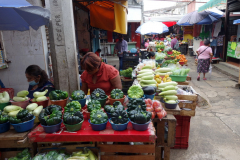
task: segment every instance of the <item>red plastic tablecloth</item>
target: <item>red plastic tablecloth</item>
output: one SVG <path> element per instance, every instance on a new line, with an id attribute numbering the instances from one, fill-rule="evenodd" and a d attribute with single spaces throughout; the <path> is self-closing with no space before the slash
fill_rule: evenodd
<path id="1" fill-rule="evenodd" d="M 112 128 L 110 123 L 108 122 L 106 129 L 102 131 L 93 131 L 91 127 L 89 122 L 85 119 L 80 130 L 76 132 L 68 132 L 65 127 L 62 123 L 60 131 L 51 134 L 45 133 L 43 127 L 39 124 L 33 131 L 29 133 L 28 138 L 29 138 L 31 142 L 154 142 L 156 138 L 154 130 L 152 123 L 149 124 L 148 130 L 144 131 L 137 131 L 132 129 L 132 124 L 129 122 L 127 129 L 128 130 L 122 131 L 114 131 Z"/>

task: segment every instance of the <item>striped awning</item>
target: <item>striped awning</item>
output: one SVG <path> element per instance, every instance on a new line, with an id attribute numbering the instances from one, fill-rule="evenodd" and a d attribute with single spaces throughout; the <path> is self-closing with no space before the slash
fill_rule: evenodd
<path id="1" fill-rule="evenodd" d="M 203 5 L 204 6 L 199 7 L 198 11 L 200 12 L 201 11 L 215 7 L 219 7 L 218 6 L 226 4 L 227 0 L 210 0 L 210 1 Z"/>

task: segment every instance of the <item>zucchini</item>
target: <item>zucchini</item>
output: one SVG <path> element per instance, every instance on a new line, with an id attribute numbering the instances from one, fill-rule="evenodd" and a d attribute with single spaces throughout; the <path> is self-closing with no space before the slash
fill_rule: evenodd
<path id="1" fill-rule="evenodd" d="M 156 70 L 155 71 L 155 72 L 159 72 L 164 73 L 171 72 L 171 69 L 169 68 L 160 68 Z"/>
<path id="2" fill-rule="evenodd" d="M 144 76 L 140 79 L 143 80 L 153 80 L 154 79 L 154 75 L 150 75 L 148 76 Z"/>
<path id="3" fill-rule="evenodd" d="M 144 67 L 143 65 L 142 70 L 147 69 L 152 69 L 152 66 L 148 65 L 145 66 Z"/>
<path id="4" fill-rule="evenodd" d="M 29 111 L 32 111 L 36 109 L 38 106 L 38 104 L 36 103 L 32 103 L 30 104 L 25 108 Z"/>
<path id="5" fill-rule="evenodd" d="M 178 87 L 171 85 L 169 86 L 164 87 L 163 91 L 172 90 L 177 90 L 178 88 Z"/>
<path id="6" fill-rule="evenodd" d="M 8 116 L 12 117 L 16 117 L 16 116 L 20 110 L 15 110 L 17 111 L 12 111 L 8 113 Z"/>
<path id="7" fill-rule="evenodd" d="M 26 97 L 13 97 L 13 99 L 15 102 L 19 102 L 26 101 Z"/>
<path id="8" fill-rule="evenodd" d="M 26 90 L 22 90 L 24 91 L 21 91 L 17 93 L 17 97 L 25 97 L 30 93 Z"/>
<path id="9" fill-rule="evenodd" d="M 177 91 L 175 90 L 169 90 L 167 91 L 162 92 L 158 95 L 162 96 L 169 95 L 176 95 L 177 93 Z"/>
<path id="10" fill-rule="evenodd" d="M 140 83 L 145 84 L 156 84 L 158 83 L 154 80 L 141 80 Z"/>
<path id="11" fill-rule="evenodd" d="M 164 76 L 169 74 L 167 73 L 155 72 L 155 74 L 157 74 L 161 76 Z"/>
<path id="12" fill-rule="evenodd" d="M 153 70 L 149 69 L 145 69 L 137 72 L 139 74 L 150 72 L 150 73 L 155 72 Z"/>
<path id="13" fill-rule="evenodd" d="M 6 106 L 4 109 L 4 112 L 8 112 L 7 113 L 18 110 L 23 109 L 21 107 L 14 105 L 8 105 L 10 106 Z"/>
<path id="14" fill-rule="evenodd" d="M 145 76 L 153 75 L 153 73 L 147 73 L 149 72 L 137 75 L 137 78 L 143 78 L 141 77 Z"/>
<path id="15" fill-rule="evenodd" d="M 47 98 L 46 96 L 43 96 L 39 97 L 35 100 L 38 102 L 44 101 L 48 99 Z"/>
<path id="16" fill-rule="evenodd" d="M 165 88 L 165 87 L 170 85 L 177 86 L 179 84 L 177 82 L 171 81 L 172 82 L 167 82 L 159 84 L 158 87 L 161 88 Z"/>
<path id="17" fill-rule="evenodd" d="M 179 103 L 175 100 L 167 100 L 169 101 L 165 101 L 165 103 L 174 104 Z"/>
<path id="18" fill-rule="evenodd" d="M 141 84 L 140 83 L 141 87 L 146 87 L 151 86 L 156 87 L 156 84 Z"/>
<path id="19" fill-rule="evenodd" d="M 48 89 L 44 90 L 46 91 L 40 92 L 34 92 L 33 95 L 35 98 L 41 97 L 46 95 L 48 91 Z"/>
<path id="20" fill-rule="evenodd" d="M 43 108 L 42 104 L 41 106 L 39 106 L 33 111 L 33 115 L 37 117 L 38 115 L 39 117 L 39 115 L 43 109 Z"/>
<path id="21" fill-rule="evenodd" d="M 178 97 L 174 95 L 167 95 L 169 96 L 165 96 L 164 99 L 165 100 L 178 100 Z"/>
<path id="22" fill-rule="evenodd" d="M 3 93 L 0 93 L 0 103 L 5 103 L 9 102 L 10 98 L 8 92 L 4 91 Z"/>

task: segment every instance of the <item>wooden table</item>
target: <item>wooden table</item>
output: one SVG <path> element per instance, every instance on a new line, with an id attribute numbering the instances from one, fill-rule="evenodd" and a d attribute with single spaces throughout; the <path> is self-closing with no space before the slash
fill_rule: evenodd
<path id="1" fill-rule="evenodd" d="M 165 160 L 169 160 L 170 158 L 170 147 L 173 147 L 175 144 L 175 139 L 176 129 L 175 131 L 176 125 L 176 118 L 172 115 L 168 114 L 167 116 L 160 120 L 157 117 L 153 119 L 154 127 L 155 125 L 157 139 L 156 141 L 155 156 L 155 160 L 162 160 L 162 156 L 164 155 L 163 159 Z M 166 136 L 165 134 L 165 126 L 167 123 L 168 129 Z"/>
<path id="2" fill-rule="evenodd" d="M 15 148 L 14 149 L 18 148 L 23 149 L 27 148 L 31 149 L 30 152 L 32 155 L 32 156 L 36 154 L 37 150 L 36 143 L 30 143 L 28 140 L 28 135 L 30 132 L 31 131 L 21 133 L 17 133 L 13 128 L 12 125 L 10 129 L 10 130 L 4 133 L 1 133 L 0 136 L 0 148 L 2 149 L 6 148 L 7 149 Z M 16 156 L 17 153 L 21 151 L 10 151 L 8 152 L 1 152 L 1 156 L 0 159 L 13 157 Z M 35 124 L 34 129 L 36 126 Z"/>

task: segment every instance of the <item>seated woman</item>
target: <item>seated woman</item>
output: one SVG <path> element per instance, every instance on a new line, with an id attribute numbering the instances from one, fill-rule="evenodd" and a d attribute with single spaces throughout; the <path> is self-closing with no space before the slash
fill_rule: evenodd
<path id="1" fill-rule="evenodd" d="M 29 93 L 28 97 L 31 99 L 34 98 L 33 95 L 33 93 L 37 91 L 41 92 L 45 90 L 45 89 L 49 89 L 46 95 L 47 97 L 51 91 L 55 90 L 54 85 L 49 81 L 48 76 L 45 71 L 40 68 L 39 66 L 35 65 L 31 65 L 29 66 L 28 66 L 25 72 L 26 77 L 29 83 L 29 87 L 28 89 Z"/>
<path id="2" fill-rule="evenodd" d="M 95 54 L 91 52 L 88 52 L 83 58 L 81 62 L 81 68 L 85 70 L 81 76 L 82 82 L 82 89 L 86 95 L 88 93 L 88 89 L 90 89 L 90 92 L 93 92 L 96 88 L 100 88 L 104 90 L 106 94 L 106 95 L 110 95 L 111 91 L 114 89 L 119 88 L 117 89 L 122 89 L 122 86 L 118 70 L 112 66 L 104 63 L 104 61 L 103 63 L 100 57 L 99 57 Z"/>

